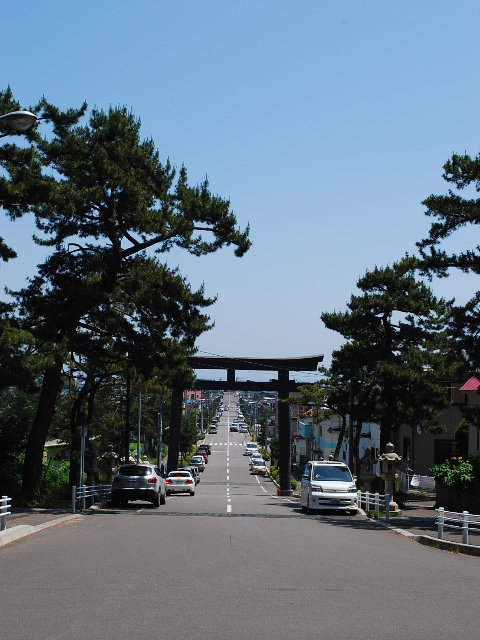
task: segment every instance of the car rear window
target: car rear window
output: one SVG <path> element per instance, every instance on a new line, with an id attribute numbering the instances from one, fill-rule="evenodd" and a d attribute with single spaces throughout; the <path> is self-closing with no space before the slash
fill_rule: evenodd
<path id="1" fill-rule="evenodd" d="M 118 474 L 122 475 L 129 476 L 147 476 L 152 474 L 152 469 L 149 467 L 141 465 L 137 465 L 131 464 L 133 465 L 124 465 L 120 466 Z"/>

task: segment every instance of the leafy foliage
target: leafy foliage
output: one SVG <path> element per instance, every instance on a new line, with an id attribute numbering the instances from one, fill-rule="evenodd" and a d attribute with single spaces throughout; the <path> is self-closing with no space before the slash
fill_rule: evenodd
<path id="1" fill-rule="evenodd" d="M 470 461 L 460 459 L 458 460 L 446 461 L 439 465 L 433 466 L 430 471 L 435 479 L 449 487 L 455 487 L 464 490 L 468 490 L 474 480 L 473 466 Z"/>

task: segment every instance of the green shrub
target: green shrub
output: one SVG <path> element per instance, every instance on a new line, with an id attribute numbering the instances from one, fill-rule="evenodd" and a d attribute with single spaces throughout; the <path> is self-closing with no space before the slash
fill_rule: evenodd
<path id="1" fill-rule="evenodd" d="M 278 483 L 279 482 L 279 478 L 280 472 L 279 468 L 274 466 L 271 466 L 270 469 L 270 475 L 274 481 Z"/>
<path id="2" fill-rule="evenodd" d="M 44 465 L 43 470 L 41 496 L 41 506 L 48 508 L 52 508 L 60 506 L 61 502 L 70 499 L 69 473 L 70 462 L 63 462 L 58 468 L 47 464 Z"/>
<path id="3" fill-rule="evenodd" d="M 270 466 L 270 475 L 274 481 L 278 484 L 280 479 L 279 476 L 280 476 L 280 472 L 279 467 L 274 466 Z M 296 490 L 298 486 L 297 481 L 293 478 L 291 478 L 291 488 L 294 492 Z"/>
<path id="4" fill-rule="evenodd" d="M 457 460 L 446 461 L 441 464 L 433 466 L 430 471 L 435 479 L 449 487 L 453 487 L 464 490 L 468 490 L 474 480 L 473 466 L 471 462 L 466 460 L 459 459 Z"/>

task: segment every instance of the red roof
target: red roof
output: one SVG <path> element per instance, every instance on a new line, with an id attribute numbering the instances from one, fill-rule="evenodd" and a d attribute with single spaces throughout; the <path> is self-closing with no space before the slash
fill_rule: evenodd
<path id="1" fill-rule="evenodd" d="M 479 390 L 480 386 L 480 379 L 476 376 L 474 376 L 468 380 L 460 389 L 460 391 L 473 391 L 477 392 Z"/>

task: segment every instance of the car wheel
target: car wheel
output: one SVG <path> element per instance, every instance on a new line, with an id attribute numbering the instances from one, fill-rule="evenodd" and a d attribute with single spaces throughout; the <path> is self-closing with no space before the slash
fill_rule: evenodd
<path id="1" fill-rule="evenodd" d="M 160 505 L 160 493 L 157 493 L 152 501 L 152 506 L 155 507 L 159 507 Z"/>
<path id="2" fill-rule="evenodd" d="M 161 505 L 165 505 L 166 503 L 166 493 L 160 496 L 160 503 Z"/>
<path id="3" fill-rule="evenodd" d="M 195 494 L 195 491 L 191 491 L 190 494 L 192 496 L 196 495 Z"/>
<path id="4" fill-rule="evenodd" d="M 357 510 L 356 508 L 354 509 L 350 509 L 349 512 L 350 515 L 355 516 L 357 515 Z"/>
<path id="5" fill-rule="evenodd" d="M 123 507 L 127 507 L 128 505 L 128 499 L 123 499 L 121 500 L 121 504 Z"/>
<path id="6" fill-rule="evenodd" d="M 307 503 L 306 510 L 307 514 L 311 515 L 312 514 L 312 510 L 310 506 L 310 497 L 307 498 Z"/>
<path id="7" fill-rule="evenodd" d="M 120 501 L 116 498 L 112 498 L 111 501 L 111 506 L 114 507 L 118 507 L 120 505 Z"/>

